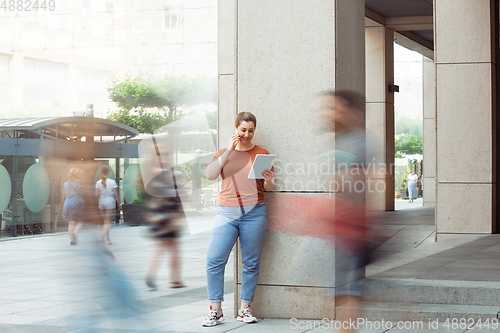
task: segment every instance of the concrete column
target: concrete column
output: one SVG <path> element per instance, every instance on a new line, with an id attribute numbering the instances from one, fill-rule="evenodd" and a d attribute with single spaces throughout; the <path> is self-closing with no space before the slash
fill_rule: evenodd
<path id="1" fill-rule="evenodd" d="M 237 22 L 236 18 L 237 0 L 219 0 L 218 13 L 218 75 L 219 79 L 218 92 L 218 131 L 219 139 L 218 141 L 219 149 L 227 147 L 230 138 L 234 133 L 234 119 L 237 113 L 236 106 L 236 92 L 237 86 L 236 82 L 237 76 L 236 68 L 237 64 L 237 55 L 236 51 L 237 43 Z"/>
<path id="2" fill-rule="evenodd" d="M 375 164 L 378 168 L 385 166 L 387 171 L 385 175 L 376 174 L 371 177 L 371 184 L 385 183 L 384 187 L 377 186 L 376 188 L 385 188 L 385 192 L 367 191 L 367 204 L 370 209 L 392 211 L 395 205 L 394 194 L 395 189 L 394 166 L 394 92 L 389 92 L 388 86 L 394 84 L 394 31 L 385 27 L 365 27 L 366 57 L 366 124 L 367 132 L 375 136 L 383 145 L 375 153 L 374 160 L 368 161 Z"/>
<path id="3" fill-rule="evenodd" d="M 436 199 L 436 114 L 436 91 L 435 68 L 433 60 L 423 56 L 423 143 L 423 206 L 434 206 Z"/>
<path id="4" fill-rule="evenodd" d="M 494 0 L 434 0 L 434 19 L 436 76 L 437 168 L 436 228 L 438 241 L 457 234 L 482 233 L 495 233 L 496 207 L 496 84 L 495 43 L 496 33 Z"/>
<path id="5" fill-rule="evenodd" d="M 280 218 L 281 206 L 273 204 L 279 195 L 290 194 L 313 196 L 327 196 L 328 186 L 323 185 L 330 175 L 322 175 L 313 169 L 320 154 L 334 148 L 334 133 L 325 134 L 325 127 L 312 110 L 310 103 L 318 92 L 328 89 L 350 89 L 365 93 L 364 0 L 316 0 L 313 7 L 310 2 L 299 0 L 280 0 L 270 2 L 266 0 L 243 1 L 221 0 L 219 6 L 219 147 L 226 147 L 233 130 L 234 114 L 248 110 L 257 116 L 257 125 L 254 142 L 278 156 L 275 165 L 277 184 L 274 193 L 265 194 L 270 223 Z M 259 283 L 252 308 L 257 317 L 292 318 L 332 318 L 335 314 L 335 303 L 331 297 L 335 292 L 335 252 L 332 247 L 299 235 L 267 231 L 261 263 Z M 235 309 L 239 308 L 241 262 L 236 251 L 235 288 Z M 306 253 L 324 259 L 319 265 L 308 259 Z M 320 275 L 328 277 L 321 283 L 315 278 Z"/>
<path id="6" fill-rule="evenodd" d="M 217 143 L 219 149 L 227 147 L 229 139 L 234 132 L 234 119 L 237 113 L 236 100 L 236 91 L 237 87 L 236 83 L 237 71 L 236 73 L 237 55 L 236 49 L 237 45 L 237 0 L 219 0 L 218 5 L 218 41 L 217 45 L 218 49 L 218 138 Z M 237 261 L 233 260 L 235 267 L 234 272 L 235 290 L 238 273 Z M 235 316 L 237 315 L 238 303 L 238 293 L 234 292 Z M 238 247 L 236 245 L 232 257 L 238 252 Z M 218 187 L 220 191 L 220 182 Z"/>

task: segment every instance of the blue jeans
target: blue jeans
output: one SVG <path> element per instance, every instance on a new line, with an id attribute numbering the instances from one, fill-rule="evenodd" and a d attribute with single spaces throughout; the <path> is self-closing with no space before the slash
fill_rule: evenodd
<path id="1" fill-rule="evenodd" d="M 252 206 L 246 206 L 242 207 L 245 213 L 243 215 L 239 207 L 229 207 L 217 206 L 212 232 L 208 248 L 207 261 L 207 279 L 208 299 L 214 303 L 223 301 L 224 291 L 224 275 L 225 267 L 232 249 L 238 237 L 240 240 L 242 263 L 242 274 L 241 295 L 240 300 L 244 302 L 252 303 L 258 281 L 262 248 L 268 224 L 265 202 Z"/>

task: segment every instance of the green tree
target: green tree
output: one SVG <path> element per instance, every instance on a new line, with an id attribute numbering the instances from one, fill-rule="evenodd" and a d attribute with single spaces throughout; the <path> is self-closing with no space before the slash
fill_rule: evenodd
<path id="1" fill-rule="evenodd" d="M 136 111 L 129 111 L 121 109 L 119 111 L 113 112 L 108 113 L 107 119 L 115 121 L 129 126 L 135 129 L 141 133 L 148 133 L 152 134 L 154 131 L 171 122 L 175 119 L 171 117 L 169 117 L 165 114 L 150 112 L 140 109 Z"/>
<path id="2" fill-rule="evenodd" d="M 210 112 L 212 113 L 207 113 L 206 115 L 209 126 L 210 129 L 217 130 L 217 125 L 218 121 L 217 112 Z"/>
<path id="3" fill-rule="evenodd" d="M 400 158 L 409 155 L 418 154 L 422 154 L 423 126 L 422 119 L 417 119 L 406 117 L 399 117 L 396 119 L 395 132 L 395 157 Z"/>
<path id="4" fill-rule="evenodd" d="M 406 168 L 405 172 L 402 178 L 401 184 L 401 188 L 406 188 L 406 182 L 407 178 L 411 172 L 411 169 Z"/>
<path id="5" fill-rule="evenodd" d="M 217 83 L 216 79 L 177 77 L 166 77 L 159 79 L 152 77 L 129 77 L 114 79 L 108 87 L 109 98 L 116 103 L 118 110 L 113 112 L 109 112 L 107 118 L 130 126 L 142 133 L 152 133 L 159 128 L 182 117 L 182 113 L 178 108 L 186 106 L 191 106 L 202 103 L 217 103 Z"/>
<path id="6" fill-rule="evenodd" d="M 423 150 L 423 141 L 422 136 L 418 136 L 411 134 L 400 134 L 395 136 L 395 158 L 399 158 L 403 157 L 407 155 L 422 154 Z"/>
<path id="7" fill-rule="evenodd" d="M 423 123 L 422 119 L 417 119 L 406 117 L 397 117 L 395 127 L 395 133 L 396 135 L 405 134 L 411 134 L 417 136 L 422 136 L 423 134 Z"/>

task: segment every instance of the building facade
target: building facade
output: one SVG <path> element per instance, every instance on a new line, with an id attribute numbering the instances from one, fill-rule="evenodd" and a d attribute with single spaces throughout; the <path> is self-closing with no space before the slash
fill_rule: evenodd
<path id="1" fill-rule="evenodd" d="M 97 116 L 105 116 L 108 109 L 113 107 L 107 96 L 107 87 L 113 78 L 126 75 L 212 77 L 216 76 L 217 0 L 179 1 L 174 0 L 158 1 L 83 0 L 79 1 L 54 1 L 45 2 L 51 6 L 34 8 L 24 1 L 21 6 L 7 6 L 0 9 L 0 91 L 2 118 L 9 117 L 51 115 L 70 115 L 77 107 L 93 103 Z"/>
<path id="2" fill-rule="evenodd" d="M 231 135 L 234 116 L 241 111 L 252 111 L 259 120 L 259 132 L 255 141 L 277 155 L 282 167 L 289 164 L 288 171 L 277 175 L 277 189 L 265 199 L 271 204 L 276 196 L 283 193 L 311 196 L 329 196 L 314 174 L 301 174 L 295 166 L 307 163 L 326 147 L 318 142 L 318 130 L 322 127 L 315 120 L 309 104 L 316 93 L 326 89 L 351 89 L 366 95 L 366 128 L 380 137 L 385 144 L 376 161 L 388 166 L 389 170 L 380 180 L 386 182 L 385 190 L 366 196 L 372 207 L 381 210 L 394 210 L 394 176 L 391 168 L 394 164 L 394 89 L 393 41 L 420 53 L 425 57 L 423 72 L 425 205 L 435 205 L 436 241 L 462 234 L 487 234 L 496 232 L 498 220 L 496 209 L 499 195 L 496 182 L 498 170 L 497 104 L 498 17 L 499 6 L 496 0 L 384 0 L 318 0 L 313 3 L 297 0 L 285 1 L 253 1 L 221 0 L 219 4 L 219 48 L 218 58 L 219 90 L 219 136 L 223 143 Z M 311 268 L 319 275 L 326 269 L 335 272 L 337 267 L 335 254 L 322 253 L 330 259 L 315 266 L 297 266 L 292 260 L 306 238 L 269 231 L 265 242 L 261 274 L 256 299 L 256 316 L 273 317 L 330 318 L 335 306 L 331 299 L 319 296 L 329 292 L 335 294 L 336 287 L 296 280 L 297 275 L 311 274 Z M 279 218 L 279 209 L 270 213 L 270 219 Z M 297 186 L 307 183 L 319 185 L 305 189 Z M 276 275 L 276 267 L 289 267 L 281 271 Z M 335 273 L 329 285 L 335 285 Z M 237 291 L 240 281 L 236 279 L 235 286 Z M 297 304 L 284 307 L 278 304 Z M 326 144 L 334 145 L 333 139 Z M 306 308 L 297 305 L 308 304 Z"/>

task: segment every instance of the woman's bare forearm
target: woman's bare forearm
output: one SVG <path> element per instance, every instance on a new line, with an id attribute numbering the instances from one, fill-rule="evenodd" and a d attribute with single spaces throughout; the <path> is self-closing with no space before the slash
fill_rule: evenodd
<path id="1" fill-rule="evenodd" d="M 228 149 L 216 160 L 209 164 L 205 170 L 205 174 L 207 179 L 211 180 L 215 180 L 221 173 L 223 167 L 226 163 L 228 159 L 228 158 L 232 151 Z"/>

